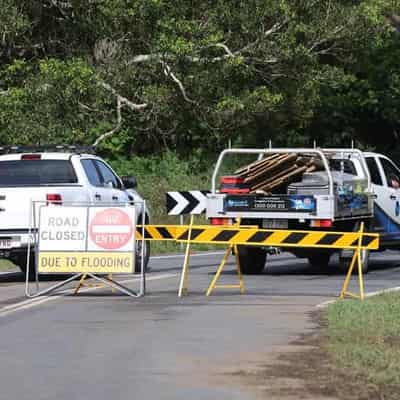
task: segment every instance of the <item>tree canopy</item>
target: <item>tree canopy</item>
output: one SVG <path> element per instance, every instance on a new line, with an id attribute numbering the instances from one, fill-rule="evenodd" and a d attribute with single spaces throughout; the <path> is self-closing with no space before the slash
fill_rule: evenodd
<path id="1" fill-rule="evenodd" d="M 225 146 L 229 140 L 236 146 L 266 146 L 269 140 L 280 146 L 311 146 L 314 140 L 320 145 L 348 146 L 353 139 L 364 146 L 390 152 L 395 150 L 400 135 L 400 0 L 216 0 L 212 1 L 172 0 L 41 0 L 0 0 L 0 135 L 2 143 L 96 143 L 104 151 L 114 155 L 151 154 L 168 149 L 205 156 Z"/>

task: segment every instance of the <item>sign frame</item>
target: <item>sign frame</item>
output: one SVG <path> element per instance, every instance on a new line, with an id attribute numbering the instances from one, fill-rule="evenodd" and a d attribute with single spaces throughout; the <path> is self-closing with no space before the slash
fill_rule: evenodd
<path id="1" fill-rule="evenodd" d="M 123 273 L 134 273 L 136 228 L 136 208 L 128 205 L 122 211 L 121 207 L 111 207 L 67 206 L 61 207 L 54 207 L 39 207 L 39 216 L 38 258 L 37 263 L 39 274 L 93 273 L 98 274 Z M 108 226 L 111 231 L 118 227 L 126 228 L 128 225 L 128 234 L 109 233 L 97 233 L 93 239 L 91 229 L 96 218 L 100 218 L 104 223 L 111 220 L 111 224 L 100 226 L 104 231 Z M 111 244 L 114 248 L 107 249 L 95 243 L 97 238 Z M 125 218 L 129 221 L 125 226 L 115 224 Z M 123 239 L 126 243 L 121 246 L 118 242 Z M 126 267 L 115 268 L 119 264 Z M 63 223 L 68 223 L 64 228 Z"/>
<path id="2" fill-rule="evenodd" d="M 25 295 L 30 298 L 48 294 L 57 289 L 79 278 L 86 276 L 97 280 L 132 297 L 141 297 L 145 295 L 146 285 L 146 274 L 144 264 L 144 243 L 143 234 L 141 239 L 142 245 L 140 280 L 140 285 L 139 290 L 135 292 L 111 278 L 106 274 L 117 273 L 133 273 L 135 269 L 136 238 L 136 222 L 140 222 L 144 231 L 146 203 L 144 199 L 142 202 L 128 202 L 95 204 L 87 202 L 65 202 L 61 205 L 48 204 L 46 201 L 31 201 L 31 207 L 29 226 L 29 234 L 32 239 L 28 242 L 27 253 L 27 259 L 25 283 Z M 127 209 L 131 211 L 133 216 L 132 237 L 130 240 L 132 244 L 127 251 L 126 247 L 123 249 L 125 254 L 130 254 L 131 260 L 131 267 L 129 271 L 89 271 L 80 269 L 57 272 L 40 271 L 39 265 L 40 245 L 40 233 L 43 221 L 41 220 L 42 210 L 46 207 L 50 207 L 55 210 L 60 210 L 67 207 L 74 207 L 87 208 L 85 228 L 86 226 L 85 239 L 88 243 L 89 218 L 90 210 L 111 209 L 117 209 L 122 210 L 126 213 Z M 40 275 L 68 275 L 68 278 L 45 289 L 41 290 L 39 278 Z M 36 291 L 30 292 L 29 275 L 29 270 L 30 260 L 32 253 L 35 258 L 35 277 Z M 143 221 L 137 221 L 137 215 L 141 215 Z M 109 250 L 107 254 L 112 254 Z"/>

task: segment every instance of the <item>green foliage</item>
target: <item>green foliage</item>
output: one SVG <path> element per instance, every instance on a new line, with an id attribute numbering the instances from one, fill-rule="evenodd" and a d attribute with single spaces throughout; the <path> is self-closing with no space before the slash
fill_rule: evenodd
<path id="1" fill-rule="evenodd" d="M 134 154 L 147 155 L 170 151 L 207 158 L 231 140 L 234 145 L 263 146 L 270 138 L 276 146 L 310 145 L 314 139 L 321 145 L 347 145 L 352 137 L 365 146 L 389 152 L 398 147 L 400 79 L 398 65 L 400 46 L 400 35 L 388 24 L 387 15 L 400 13 L 400 2 L 396 0 L 331 1 L 327 0 L 303 1 L 276 0 L 226 1 L 105 0 L 100 2 L 12 0 L 0 0 L 0 137 L 2 143 L 65 142 L 92 143 L 107 132 L 114 132 L 100 143 L 101 151 L 113 158 Z M 137 111 L 133 104 L 147 104 Z"/>
<path id="2" fill-rule="evenodd" d="M 109 161 L 115 171 L 121 175 L 128 175 L 135 176 L 138 182 L 138 190 L 143 197 L 148 201 L 153 220 L 159 223 L 176 223 L 178 218 L 166 216 L 165 205 L 165 193 L 168 191 L 194 190 L 192 189 L 205 190 L 209 189 L 211 185 L 210 180 L 213 164 L 211 163 L 200 163 L 197 158 L 182 159 L 176 154 L 171 152 L 167 152 L 160 156 L 155 156 L 145 157 L 135 156 L 128 159 L 121 158 L 117 160 L 110 159 Z"/>

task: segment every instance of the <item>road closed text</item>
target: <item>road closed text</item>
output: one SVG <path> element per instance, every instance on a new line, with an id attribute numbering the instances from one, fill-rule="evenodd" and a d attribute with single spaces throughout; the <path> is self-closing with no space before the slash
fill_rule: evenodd
<path id="1" fill-rule="evenodd" d="M 39 255 L 39 269 L 41 273 L 73 273 L 78 271 L 85 273 L 128 273 L 132 272 L 133 266 L 133 255 L 125 252 L 121 253 L 114 252 L 110 253 L 100 252 L 84 252 L 80 253 L 62 252 L 41 252 Z"/>
<path id="2" fill-rule="evenodd" d="M 74 217 L 67 216 L 63 217 L 49 217 L 47 223 L 48 229 L 41 230 L 40 237 L 41 240 L 48 241 L 56 240 L 81 241 L 86 239 L 86 229 L 80 229 L 81 224 L 79 217 Z"/>

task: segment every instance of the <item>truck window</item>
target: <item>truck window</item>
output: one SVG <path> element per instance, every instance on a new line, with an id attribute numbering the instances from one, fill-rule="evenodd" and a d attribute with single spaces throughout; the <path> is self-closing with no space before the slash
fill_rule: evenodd
<path id="1" fill-rule="evenodd" d="M 366 160 L 367 166 L 369 170 L 371 178 L 372 183 L 378 185 L 382 186 L 383 184 L 382 180 L 376 161 L 374 157 L 367 157 Z"/>
<path id="2" fill-rule="evenodd" d="M 388 160 L 384 158 L 379 158 L 386 177 L 387 185 L 390 187 L 394 187 L 392 183 L 393 178 L 399 182 L 400 180 L 400 172 L 396 166 L 391 162 Z"/>
<path id="3" fill-rule="evenodd" d="M 349 174 L 353 175 L 357 175 L 357 173 L 354 165 L 352 161 L 347 159 L 331 159 L 329 162 L 331 170 L 340 172 L 342 167 L 341 166 L 342 161 L 343 163 L 343 172 Z"/>
<path id="4" fill-rule="evenodd" d="M 87 177 L 91 185 L 99 187 L 102 186 L 99 174 L 93 162 L 93 160 L 89 159 L 82 159 L 81 162 Z"/>
<path id="5" fill-rule="evenodd" d="M 12 187 L 35 186 L 58 185 L 73 184 L 78 182 L 73 168 L 69 160 L 18 160 L 0 161 L 0 187 Z"/>
<path id="6" fill-rule="evenodd" d="M 98 160 L 93 161 L 95 162 L 103 179 L 103 183 L 113 182 L 112 183 L 113 188 L 121 188 L 121 184 L 119 180 L 108 166 L 102 162 Z"/>

